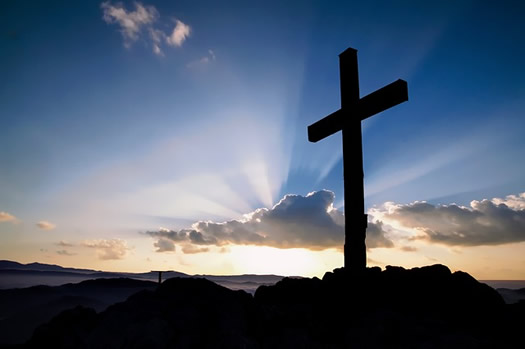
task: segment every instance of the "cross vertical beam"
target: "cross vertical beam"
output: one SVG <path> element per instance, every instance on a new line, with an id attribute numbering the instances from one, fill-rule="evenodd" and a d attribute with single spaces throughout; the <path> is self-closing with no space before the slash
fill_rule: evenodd
<path id="1" fill-rule="evenodd" d="M 339 55 L 340 71 L 341 109 L 343 116 L 342 135 L 343 155 L 344 200 L 345 222 L 344 267 L 348 269 L 366 269 L 366 247 L 365 243 L 367 223 L 367 216 L 364 212 L 364 178 L 363 163 L 362 140 L 361 119 L 349 115 L 356 107 L 359 101 L 359 84 L 358 71 L 357 50 L 349 48 Z"/>

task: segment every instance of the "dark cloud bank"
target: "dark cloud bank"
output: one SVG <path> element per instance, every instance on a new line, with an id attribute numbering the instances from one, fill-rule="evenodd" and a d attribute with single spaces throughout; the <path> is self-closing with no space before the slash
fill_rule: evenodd
<path id="1" fill-rule="evenodd" d="M 321 250 L 331 248 L 342 248 L 344 241 L 344 217 L 343 212 L 333 207 L 335 196 L 332 191 L 323 190 L 304 195 L 287 195 L 271 209 L 262 208 L 248 214 L 241 220 L 232 220 L 220 223 L 208 221 L 201 221 L 193 224 L 192 229 L 184 229 L 177 231 L 163 228 L 157 231 L 149 231 L 145 233 L 158 240 L 153 244 L 158 252 L 176 251 L 176 244 L 181 244 L 183 253 L 194 253 L 205 252 L 209 250 L 206 246 L 222 246 L 230 244 L 268 246 L 280 248 L 306 248 L 312 250 Z M 434 205 L 424 202 L 416 202 L 406 205 L 390 203 L 374 211 L 381 212 L 385 223 L 378 221 L 368 223 L 366 248 L 395 247 L 384 226 L 389 223 L 395 221 L 408 228 L 417 229 L 421 234 L 419 238 L 435 243 L 457 246 L 495 245 L 525 241 L 525 193 L 517 195 L 510 195 L 503 199 L 472 201 L 469 208 L 454 204 L 448 205 Z M 402 251 L 413 252 L 414 248 L 404 247 Z"/>
<path id="2" fill-rule="evenodd" d="M 193 224 L 192 229 L 183 229 L 178 231 L 165 229 L 145 232 L 158 240 L 154 244 L 158 252 L 174 251 L 177 243 L 186 244 L 185 251 L 200 252 L 208 251 L 204 248 L 189 250 L 188 245 L 206 246 L 210 245 L 221 246 L 229 244 L 244 245 L 261 245 L 282 248 L 306 248 L 312 250 L 321 250 L 331 248 L 342 248 L 344 241 L 344 214 L 333 207 L 335 195 L 332 191 L 322 190 L 304 196 L 298 195 L 287 195 L 271 209 L 264 208 L 258 209 L 247 215 L 241 220 L 232 220 L 220 223 L 205 221 L 201 221 Z M 368 248 L 383 247 L 393 247 L 393 243 L 387 238 L 381 222 L 370 223 L 367 232 L 367 244 Z"/>

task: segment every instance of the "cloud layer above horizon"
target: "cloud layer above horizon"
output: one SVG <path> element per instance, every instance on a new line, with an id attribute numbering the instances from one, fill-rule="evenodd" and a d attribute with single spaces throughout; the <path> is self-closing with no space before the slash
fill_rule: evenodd
<path id="1" fill-rule="evenodd" d="M 344 241 L 344 213 L 333 207 L 335 196 L 332 191 L 322 190 L 305 195 L 286 195 L 272 208 L 261 208 L 245 215 L 243 219 L 223 222 L 201 221 L 194 223 L 190 229 L 173 230 L 165 228 L 144 233 L 156 239 L 154 246 L 157 252 L 176 252 L 176 245 L 181 245 L 183 253 L 207 252 L 210 246 L 241 245 L 269 246 L 279 248 L 304 248 L 312 250 L 322 250 L 332 248 L 342 249 Z M 497 245 L 525 241 L 525 192 L 518 195 L 510 195 L 503 199 L 497 198 L 471 202 L 470 207 L 454 205 L 434 205 L 424 202 L 416 202 L 408 204 L 398 204 L 389 202 L 369 210 L 369 219 L 366 244 L 368 249 L 381 247 L 391 248 L 397 245 L 397 241 L 407 240 L 441 244 L 451 246 L 465 246 Z M 400 249 L 407 252 L 418 250 L 414 247 L 406 246 Z"/>
<path id="2" fill-rule="evenodd" d="M 287 195 L 271 208 L 261 208 L 244 215 L 244 219 L 222 222 L 200 221 L 193 224 L 191 229 L 173 230 L 162 228 L 157 231 L 149 231 L 145 233 L 157 239 L 154 244 L 157 252 L 175 251 L 177 243 L 183 245 L 183 253 L 204 252 L 208 250 L 202 246 L 246 245 L 267 246 L 281 248 L 304 248 L 312 250 L 322 250 L 332 248 L 342 249 L 344 241 L 344 214 L 333 207 L 335 196 L 333 192 L 326 190 L 321 190 L 304 196 L 298 195 Z M 367 243 L 368 248 L 383 247 L 394 247 L 393 242 L 386 237 L 381 222 L 370 222 L 368 230 Z M 188 246 L 201 246 L 199 250 Z"/>
<path id="3" fill-rule="evenodd" d="M 503 199 L 497 198 L 471 201 L 470 208 L 454 204 L 446 205 L 433 205 L 426 202 L 416 202 L 404 205 L 389 202 L 378 208 L 372 209 L 370 213 L 386 222 L 394 222 L 405 228 L 413 229 L 416 234 L 414 238 L 451 246 L 467 246 L 498 245 L 525 241 L 525 192 L 518 195 L 510 195 Z"/>

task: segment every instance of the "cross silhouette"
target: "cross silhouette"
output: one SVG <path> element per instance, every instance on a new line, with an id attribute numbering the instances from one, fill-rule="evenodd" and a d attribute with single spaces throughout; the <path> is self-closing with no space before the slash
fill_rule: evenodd
<path id="1" fill-rule="evenodd" d="M 367 118 L 408 100 L 408 89 L 407 82 L 400 79 L 362 98 L 359 97 L 359 88 L 357 50 L 350 47 L 339 55 L 340 73 L 341 109 L 308 126 L 308 139 L 312 142 L 316 142 L 342 130 L 343 156 L 343 162 L 345 226 L 344 261 L 345 268 L 356 269 L 366 269 L 366 247 L 365 243 L 367 223 L 367 216 L 364 212 L 364 180 L 361 121 Z"/>

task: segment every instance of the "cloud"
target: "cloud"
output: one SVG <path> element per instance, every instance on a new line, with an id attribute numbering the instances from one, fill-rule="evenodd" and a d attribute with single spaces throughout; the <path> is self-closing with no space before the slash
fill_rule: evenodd
<path id="1" fill-rule="evenodd" d="M 44 230 L 52 230 L 57 227 L 56 226 L 56 225 L 50 222 L 46 221 L 38 221 L 40 222 L 36 223 L 37 227 Z"/>
<path id="2" fill-rule="evenodd" d="M 0 211 L 0 222 L 16 222 L 17 220 L 18 219 L 14 216 L 4 211 Z"/>
<path id="3" fill-rule="evenodd" d="M 68 256 L 72 256 L 76 255 L 76 253 L 72 253 L 67 251 L 68 250 L 59 250 L 55 252 L 59 255 Z"/>
<path id="4" fill-rule="evenodd" d="M 186 24 L 179 20 L 176 20 L 176 24 L 170 36 L 167 37 L 166 40 L 169 45 L 180 47 L 190 34 L 191 30 L 190 26 Z"/>
<path id="5" fill-rule="evenodd" d="M 172 240 L 165 238 L 161 238 L 156 242 L 155 241 L 154 245 L 157 249 L 156 252 L 160 252 L 175 251 L 176 249 L 174 242 Z"/>
<path id="6" fill-rule="evenodd" d="M 383 223 L 380 221 L 374 222 L 376 223 L 369 222 L 367 227 L 366 234 L 366 245 L 367 249 L 383 247 L 384 248 L 390 248 L 394 247 L 394 243 L 389 239 L 385 235 L 385 231 L 383 228 Z"/>
<path id="7" fill-rule="evenodd" d="M 479 201 L 475 200 L 470 203 L 470 207 L 459 206 L 455 204 L 445 205 L 433 205 L 426 202 L 416 202 L 404 205 L 402 204 L 388 203 L 375 211 L 381 213 L 384 220 L 393 221 L 404 227 L 413 229 L 417 232 L 420 239 L 424 239 L 437 243 L 453 246 L 464 246 L 497 245 L 525 241 L 525 192 L 518 195 L 510 195 L 505 198 L 486 199 Z"/>
<path id="8" fill-rule="evenodd" d="M 517 195 L 509 195 L 504 198 L 505 199 L 497 198 L 492 199 L 492 202 L 497 205 L 503 204 L 510 208 L 514 210 L 525 210 L 525 192 Z"/>
<path id="9" fill-rule="evenodd" d="M 158 45 L 154 44 L 153 47 L 153 51 L 155 54 L 160 56 L 164 56 L 164 53 L 163 52 Z"/>
<path id="10" fill-rule="evenodd" d="M 213 50 L 209 49 L 207 55 L 197 60 L 189 62 L 186 66 L 188 68 L 192 68 L 200 66 L 205 66 L 209 64 L 211 62 L 216 60 L 216 56 Z"/>
<path id="11" fill-rule="evenodd" d="M 61 240 L 61 241 L 56 244 L 56 245 L 64 247 L 73 247 L 74 245 L 74 244 L 66 242 L 66 241 Z"/>
<path id="12" fill-rule="evenodd" d="M 223 246 L 232 244 L 239 245 L 251 245 L 270 246 L 280 248 L 306 248 L 312 250 L 321 250 L 331 248 L 342 248 L 344 241 L 344 218 L 343 213 L 333 207 L 335 195 L 332 191 L 322 190 L 304 196 L 298 195 L 286 195 L 271 209 L 261 208 L 245 215 L 243 219 L 219 223 L 208 221 L 201 221 L 193 224 L 191 229 L 184 229 L 177 231 L 162 228 L 157 231 L 150 231 L 145 233 L 157 239 L 168 239 L 176 243 L 183 243 L 187 251 L 192 251 L 188 246 Z M 393 243 L 386 236 L 381 222 L 374 223 L 370 222 L 368 230 L 367 243 L 368 248 L 383 247 L 393 247 Z"/>
<path id="13" fill-rule="evenodd" d="M 103 19 L 107 24 L 117 24 L 124 40 L 124 45 L 127 49 L 135 42 L 141 38 L 148 42 L 149 39 L 153 53 L 158 56 L 165 56 L 162 45 L 164 43 L 170 46 L 180 47 L 189 36 L 191 32 L 190 26 L 177 19 L 175 21 L 175 26 L 170 35 L 154 26 L 160 18 L 160 14 L 154 6 L 145 6 L 138 2 L 134 3 L 135 8 L 132 12 L 127 10 L 122 3 L 111 4 L 108 0 L 100 5 L 103 12 Z"/>
<path id="14" fill-rule="evenodd" d="M 415 252 L 419 250 L 415 247 L 411 246 L 404 246 L 400 248 L 402 251 L 409 252 Z"/>
<path id="15" fill-rule="evenodd" d="M 133 249 L 127 246 L 127 242 L 123 240 L 119 239 L 111 239 L 107 240 L 103 239 L 96 239 L 94 240 L 88 240 L 83 242 L 82 245 L 85 247 L 92 248 L 96 250 L 99 259 L 104 260 L 114 260 L 123 259 L 129 250 Z"/>
<path id="16" fill-rule="evenodd" d="M 207 252 L 209 251 L 209 248 L 202 247 L 198 247 L 193 245 L 184 245 L 182 249 L 183 253 L 188 254 L 193 254 Z"/>
<path id="17" fill-rule="evenodd" d="M 124 45 L 128 47 L 135 41 L 138 39 L 141 31 L 144 26 L 151 24 L 156 21 L 159 16 L 158 12 L 154 6 L 143 6 L 140 2 L 135 2 L 135 11 L 127 11 L 120 2 L 112 6 L 109 1 L 101 3 L 101 7 L 103 11 L 103 18 L 106 23 L 110 24 L 115 23 L 120 26 L 120 30 L 124 38 Z"/>
<path id="18" fill-rule="evenodd" d="M 149 34 L 153 44 L 153 51 L 156 55 L 160 56 L 164 56 L 164 52 L 162 51 L 161 46 L 162 40 L 167 37 L 166 36 L 161 30 L 158 30 L 153 28 L 149 28 Z"/>

